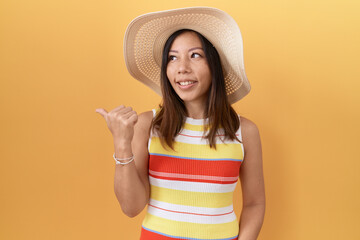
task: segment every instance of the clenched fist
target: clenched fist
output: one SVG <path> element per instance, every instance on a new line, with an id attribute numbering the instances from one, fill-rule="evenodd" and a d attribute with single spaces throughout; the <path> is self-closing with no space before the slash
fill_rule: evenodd
<path id="1" fill-rule="evenodd" d="M 138 116 L 136 112 L 130 107 L 126 107 L 122 105 L 115 108 L 109 112 L 102 108 L 95 109 L 96 111 L 103 116 L 107 123 L 107 125 L 115 140 L 122 143 L 131 144 L 132 139 L 134 134 L 134 127 L 138 120 Z"/>

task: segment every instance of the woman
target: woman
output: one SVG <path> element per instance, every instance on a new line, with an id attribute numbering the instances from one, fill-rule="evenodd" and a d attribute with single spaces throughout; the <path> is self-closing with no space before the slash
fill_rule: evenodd
<path id="1" fill-rule="evenodd" d="M 161 89 L 163 100 L 161 107 L 138 115 L 131 107 L 120 106 L 109 112 L 101 108 L 97 110 L 105 119 L 114 139 L 116 168 L 115 173 L 115 193 L 123 211 L 128 217 L 135 217 L 148 205 L 141 233 L 141 240 L 157 239 L 236 239 L 245 240 L 256 239 L 261 229 L 265 210 L 265 200 L 260 137 L 256 125 L 251 121 L 236 114 L 230 104 L 239 100 L 249 92 L 250 87 L 246 77 L 242 60 L 242 42 L 240 32 L 234 20 L 225 13 L 217 9 L 200 7 L 171 10 L 143 15 L 133 20 L 127 30 L 125 37 L 125 59 L 129 72 L 137 79 L 143 82 L 157 92 Z M 239 176 L 241 181 L 243 197 L 243 207 L 239 224 L 233 210 L 232 197 Z"/>

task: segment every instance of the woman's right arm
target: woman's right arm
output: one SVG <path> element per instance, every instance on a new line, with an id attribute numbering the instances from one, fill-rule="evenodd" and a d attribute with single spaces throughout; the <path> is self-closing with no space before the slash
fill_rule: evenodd
<path id="1" fill-rule="evenodd" d="M 134 155 L 134 161 L 125 165 L 120 164 L 115 166 L 114 187 L 114 191 L 124 214 L 130 217 L 135 217 L 142 211 L 148 202 L 150 190 L 148 176 L 148 159 L 149 155 L 148 150 L 148 142 L 150 131 L 150 127 L 153 115 L 151 111 L 140 114 L 139 116 L 129 107 L 119 106 L 121 107 L 116 108 L 108 113 L 104 110 L 97 109 L 96 111 L 103 115 L 113 136 L 115 156 L 118 158 L 127 158 Z"/>

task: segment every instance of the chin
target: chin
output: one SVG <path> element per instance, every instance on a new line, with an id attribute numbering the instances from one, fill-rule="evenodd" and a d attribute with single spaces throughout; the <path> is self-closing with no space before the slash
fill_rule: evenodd
<path id="1" fill-rule="evenodd" d="M 197 102 L 204 98 L 204 101 L 206 101 L 206 96 L 199 96 L 199 94 L 190 93 L 188 94 L 183 94 L 185 93 L 179 94 L 177 92 L 177 94 L 183 102 L 192 102 L 196 101 Z"/>
<path id="2" fill-rule="evenodd" d="M 184 103 L 198 102 L 201 100 L 199 98 L 191 97 L 180 97 Z"/>
<path id="3" fill-rule="evenodd" d="M 183 95 L 178 95 L 180 98 L 181 99 L 185 102 L 192 101 L 195 99 L 195 98 L 191 96 L 185 95 L 181 94 Z"/>

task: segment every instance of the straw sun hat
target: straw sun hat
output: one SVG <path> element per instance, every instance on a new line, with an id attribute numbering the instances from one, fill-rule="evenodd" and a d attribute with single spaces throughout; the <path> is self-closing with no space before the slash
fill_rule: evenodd
<path id="1" fill-rule="evenodd" d="M 226 90 L 229 102 L 232 104 L 244 97 L 250 90 L 250 86 L 245 73 L 243 58 L 243 46 L 241 33 L 239 27 L 232 17 L 223 11 L 215 8 L 203 7 L 192 7 L 148 13 L 137 17 L 128 25 L 125 35 L 124 44 L 124 53 L 126 66 L 130 74 L 136 79 L 148 86 L 158 94 L 161 95 L 160 80 L 160 73 L 162 56 L 162 52 L 166 41 L 175 31 L 182 29 L 191 29 L 200 33 L 212 43 L 219 53 L 223 68 L 226 85 Z"/>

